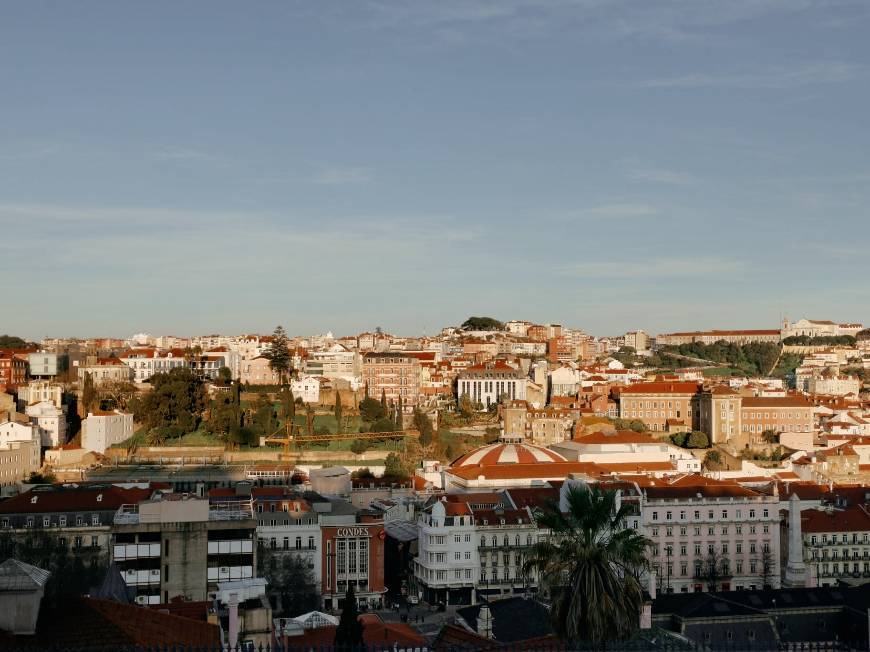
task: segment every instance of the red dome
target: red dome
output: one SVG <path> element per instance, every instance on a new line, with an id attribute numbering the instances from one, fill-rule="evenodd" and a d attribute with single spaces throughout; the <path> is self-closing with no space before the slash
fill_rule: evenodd
<path id="1" fill-rule="evenodd" d="M 499 442 L 478 448 L 463 455 L 452 462 L 451 467 L 473 466 L 480 465 L 486 466 L 507 464 L 553 462 L 565 462 L 565 458 L 551 450 L 542 447 L 524 443 L 516 444 L 503 443 Z"/>

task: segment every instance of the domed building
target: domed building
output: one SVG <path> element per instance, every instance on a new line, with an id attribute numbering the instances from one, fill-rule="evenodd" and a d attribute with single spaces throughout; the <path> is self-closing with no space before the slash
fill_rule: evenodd
<path id="1" fill-rule="evenodd" d="M 507 443 L 499 441 L 473 450 L 459 457 L 450 464 L 451 468 L 468 466 L 529 463 L 564 462 L 566 458 L 551 450 L 535 445 L 524 443 Z"/>
<path id="2" fill-rule="evenodd" d="M 455 459 L 443 473 L 443 486 L 448 493 L 460 492 L 490 491 L 502 488 L 544 486 L 550 480 L 563 480 L 572 473 L 594 473 L 597 467 L 593 464 L 566 460 L 563 456 L 552 450 L 531 444 L 500 441 L 473 450 Z"/>

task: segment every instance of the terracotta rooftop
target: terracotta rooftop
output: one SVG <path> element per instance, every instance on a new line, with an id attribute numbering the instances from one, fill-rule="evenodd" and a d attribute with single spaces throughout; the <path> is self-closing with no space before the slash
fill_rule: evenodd
<path id="1" fill-rule="evenodd" d="M 870 532 L 870 514 L 863 505 L 855 505 L 843 509 L 825 510 L 811 509 L 801 511 L 801 528 L 803 533 L 857 532 Z"/>

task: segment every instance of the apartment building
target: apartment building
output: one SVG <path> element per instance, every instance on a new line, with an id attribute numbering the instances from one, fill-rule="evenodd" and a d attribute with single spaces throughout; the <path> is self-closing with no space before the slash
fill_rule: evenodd
<path id="1" fill-rule="evenodd" d="M 699 592 L 703 591 L 759 589 L 767 585 L 777 589 L 780 582 L 780 529 L 779 498 L 735 484 L 700 482 L 696 484 L 691 481 L 684 484 L 641 487 L 640 525 L 644 534 L 652 540 L 651 566 L 665 592 Z"/>
<path id="2" fill-rule="evenodd" d="M 804 562 L 807 567 L 807 585 L 812 586 L 838 586 L 841 582 L 850 585 L 870 583 L 870 513 L 864 504 L 840 508 L 810 509 L 801 511 L 801 530 L 804 547 Z"/>
<path id="3" fill-rule="evenodd" d="M 41 447 L 55 447 L 65 443 L 67 435 L 67 423 L 66 406 L 57 406 L 53 401 L 43 401 L 26 405 L 25 414 L 29 417 L 32 424 L 37 426 L 40 434 Z"/>
<path id="4" fill-rule="evenodd" d="M 241 361 L 240 383 L 244 384 L 257 385 L 279 385 L 281 380 L 279 374 L 271 369 L 269 360 L 261 356 Z"/>
<path id="5" fill-rule="evenodd" d="M 699 396 L 699 423 L 700 429 L 709 435 L 712 443 L 723 443 L 736 436 L 741 432 L 741 396 L 730 387 L 718 386 L 708 390 L 702 391 Z"/>
<path id="6" fill-rule="evenodd" d="M 47 351 L 37 351 L 28 354 L 29 376 L 35 378 L 46 380 L 55 378 L 59 375 L 65 373 L 68 369 L 69 357 L 65 355 Z"/>
<path id="7" fill-rule="evenodd" d="M 38 402 L 49 401 L 58 408 L 63 407 L 63 386 L 49 381 L 32 381 L 27 384 L 18 388 L 18 399 L 19 405 L 27 406 Z"/>
<path id="8" fill-rule="evenodd" d="M 0 388 L 15 388 L 26 383 L 28 369 L 28 365 L 26 355 L 22 355 L 12 351 L 6 351 L 0 350 Z"/>
<path id="9" fill-rule="evenodd" d="M 249 499 L 211 503 L 207 499 L 188 494 L 158 493 L 153 498 L 120 506 L 113 515 L 111 559 L 118 567 L 127 585 L 134 591 L 138 604 L 160 604 L 178 598 L 190 601 L 209 600 L 209 593 L 217 589 L 218 583 L 253 578 L 256 565 L 256 524 Z"/>
<path id="10" fill-rule="evenodd" d="M 480 565 L 478 554 L 478 541 L 471 508 L 467 502 L 449 502 L 443 497 L 422 511 L 418 521 L 418 556 L 414 561 L 415 577 L 421 596 L 431 604 L 472 604 L 473 592 L 479 579 Z"/>
<path id="11" fill-rule="evenodd" d="M 135 373 L 132 364 L 128 365 L 118 358 L 92 358 L 90 361 L 78 368 L 78 382 L 80 386 L 83 384 L 86 374 L 90 374 L 93 383 L 97 386 L 109 382 L 128 382 L 133 380 Z"/>
<path id="12" fill-rule="evenodd" d="M 363 355 L 362 362 L 362 381 L 368 389 L 368 395 L 375 398 L 385 395 L 387 401 L 391 403 L 397 403 L 401 397 L 404 407 L 408 408 L 418 405 L 420 401 L 421 371 L 421 362 L 417 357 L 408 355 L 402 352 L 370 352 Z"/>
<path id="13" fill-rule="evenodd" d="M 335 344 L 324 351 L 310 351 L 303 364 L 303 372 L 308 375 L 323 377 L 335 380 L 355 381 L 360 377 L 362 370 L 362 359 L 359 353 L 350 350 L 339 344 Z"/>
<path id="14" fill-rule="evenodd" d="M 643 382 L 623 387 L 620 392 L 620 418 L 641 420 L 653 431 L 667 431 L 668 420 L 676 420 L 684 422 L 687 430 L 697 429 L 700 421 L 697 403 L 697 395 L 701 386 L 696 382 Z"/>
<path id="15" fill-rule="evenodd" d="M 515 368 L 500 360 L 496 360 L 468 367 L 458 375 L 457 386 L 457 393 L 459 397 L 467 396 L 473 401 L 482 405 L 483 409 L 487 409 L 492 405 L 498 404 L 503 397 L 509 400 L 525 400 L 528 381 L 526 374 L 520 369 Z"/>
<path id="16" fill-rule="evenodd" d="M 788 432 L 812 432 L 814 427 L 813 404 L 802 396 L 782 396 L 780 397 L 745 397 L 741 398 L 740 415 L 740 430 L 753 444 L 762 443 L 762 433 L 767 430 L 772 430 L 779 433 Z"/>
<path id="17" fill-rule="evenodd" d="M 173 369 L 186 367 L 185 351 L 178 349 L 162 352 L 155 349 L 132 349 L 124 352 L 119 359 L 133 371 L 133 382 L 142 383 L 147 382 L 155 373 L 167 373 Z"/>
<path id="18" fill-rule="evenodd" d="M 40 469 L 40 446 L 33 441 L 0 441 L 0 487 L 15 485 L 25 480 L 33 473 Z"/>
<path id="19" fill-rule="evenodd" d="M 81 423 L 81 445 L 84 449 L 103 454 L 107 449 L 128 439 L 133 436 L 134 419 L 133 415 L 116 410 L 112 411 L 105 411 L 99 410 L 89 414 Z"/>
<path id="20" fill-rule="evenodd" d="M 281 555 L 291 555 L 297 557 L 311 570 L 316 582 L 320 585 L 322 574 L 322 547 L 319 515 L 313 503 L 286 486 L 255 488 L 251 490 L 254 513 L 257 523 L 257 537 L 260 546 Z M 220 491 L 236 494 L 234 490 L 217 490 L 210 491 L 210 497 L 214 501 Z"/>
<path id="21" fill-rule="evenodd" d="M 50 537 L 56 545 L 66 548 L 85 563 L 104 566 L 110 559 L 111 528 L 116 511 L 125 503 L 138 501 L 149 497 L 153 490 L 147 483 L 122 486 L 106 484 L 82 485 L 43 485 L 0 502 L 0 533 L 24 540 L 38 541 L 43 537 Z"/>

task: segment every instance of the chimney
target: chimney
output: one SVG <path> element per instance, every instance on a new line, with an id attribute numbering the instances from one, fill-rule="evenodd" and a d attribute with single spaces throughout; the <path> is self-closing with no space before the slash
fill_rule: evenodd
<path id="1" fill-rule="evenodd" d="M 478 635 L 489 639 L 493 638 L 493 633 L 492 629 L 493 625 L 493 618 L 490 610 L 487 604 L 483 603 L 479 612 L 477 620 L 477 630 Z"/>
<path id="2" fill-rule="evenodd" d="M 238 593 L 232 592 L 229 597 L 228 610 L 229 608 L 228 643 L 229 649 L 233 650 L 236 649 L 239 634 Z"/>

